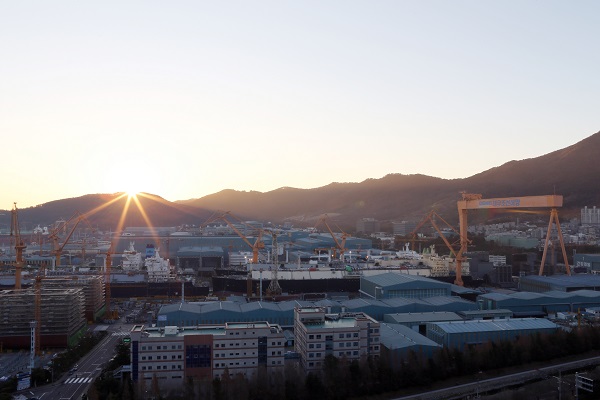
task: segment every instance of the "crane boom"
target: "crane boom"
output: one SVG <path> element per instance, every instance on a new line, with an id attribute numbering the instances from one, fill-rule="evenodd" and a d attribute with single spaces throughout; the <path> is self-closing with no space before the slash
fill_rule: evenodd
<path id="1" fill-rule="evenodd" d="M 252 263 L 254 264 L 258 263 L 258 258 L 259 250 L 264 248 L 264 243 L 262 240 L 262 235 L 263 231 L 260 229 L 254 244 L 252 244 L 244 234 L 230 221 L 229 221 L 228 217 L 232 218 L 243 224 L 248 225 L 237 217 L 232 214 L 232 213 L 228 211 L 215 216 L 210 218 L 202 225 L 204 226 L 217 221 L 222 221 L 226 223 L 228 227 L 232 229 L 248 246 L 252 248 L 253 255 L 252 259 Z"/>
<path id="2" fill-rule="evenodd" d="M 333 231 L 327 221 L 332 219 L 325 213 L 319 220 L 315 226 L 315 228 L 321 224 L 325 225 L 334 242 L 337 249 L 340 253 L 340 258 L 342 259 L 344 258 L 344 254 L 347 249 L 345 248 L 346 240 L 350 235 L 346 233 L 337 226 L 337 228 L 342 232 L 341 239 L 341 243 L 338 239 L 337 236 Z M 333 256 L 336 257 L 336 255 Z"/>
<path id="3" fill-rule="evenodd" d="M 62 251 L 72 236 L 80 222 L 84 221 L 92 229 L 90 224 L 83 214 L 76 212 L 69 220 L 61 224 L 57 227 L 49 234 L 49 238 L 53 240 L 53 252 L 55 256 L 55 266 L 59 266 L 61 262 L 61 257 Z M 72 226 L 67 235 L 63 241 L 62 245 L 59 244 L 59 237 L 58 235 L 60 231 L 65 229 L 72 221 L 75 221 Z"/>

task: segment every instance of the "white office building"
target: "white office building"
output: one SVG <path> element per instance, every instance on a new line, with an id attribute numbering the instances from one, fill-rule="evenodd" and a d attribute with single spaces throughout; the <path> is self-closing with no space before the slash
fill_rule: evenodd
<path id="1" fill-rule="evenodd" d="M 365 356 L 379 357 L 380 351 L 380 324 L 376 320 L 361 312 L 351 313 L 327 314 L 325 308 L 319 307 L 295 308 L 294 328 L 295 336 L 295 348 L 299 355 L 302 366 L 306 372 L 317 372 L 322 370 L 325 357 L 331 355 L 341 359 L 350 360 L 355 360 Z"/>

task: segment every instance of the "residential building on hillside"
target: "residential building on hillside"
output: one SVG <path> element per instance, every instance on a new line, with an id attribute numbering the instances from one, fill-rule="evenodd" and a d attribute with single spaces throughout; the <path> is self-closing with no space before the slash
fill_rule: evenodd
<path id="1" fill-rule="evenodd" d="M 350 360 L 357 360 L 364 356 L 378 357 L 380 353 L 380 324 L 376 320 L 361 312 L 355 313 L 349 313 L 327 314 L 324 307 L 295 308 L 295 322 L 294 327 L 295 337 L 295 348 L 299 355 L 301 364 L 306 372 L 316 372 L 322 370 L 325 357 L 331 355 L 341 359 Z"/>
<path id="2" fill-rule="evenodd" d="M 379 221 L 374 219 L 375 218 L 362 218 L 357 221 L 356 228 L 357 232 L 367 233 L 368 234 L 380 231 L 380 223 Z"/>
<path id="3" fill-rule="evenodd" d="M 393 222 L 393 234 L 396 235 L 404 236 L 410 234 L 416 228 L 417 224 L 416 222 L 406 221 L 403 221 L 399 222 Z"/>
<path id="4" fill-rule="evenodd" d="M 585 207 L 581 209 L 581 224 L 584 225 L 589 224 L 587 225 L 600 224 L 600 208 L 595 207 L 594 205 L 591 209 L 586 206 Z"/>

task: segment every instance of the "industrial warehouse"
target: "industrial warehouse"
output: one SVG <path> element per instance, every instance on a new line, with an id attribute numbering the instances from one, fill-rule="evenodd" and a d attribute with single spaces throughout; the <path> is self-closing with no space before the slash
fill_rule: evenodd
<path id="1" fill-rule="evenodd" d="M 596 275 L 572 275 L 568 266 L 564 266 L 565 275 L 537 276 L 520 276 L 518 280 L 520 291 L 463 285 L 471 282 L 469 260 L 439 256 L 432 246 L 420 255 L 408 249 L 394 253 L 372 249 L 370 240 L 354 238 L 345 234 L 326 234 L 290 229 L 268 234 L 269 230 L 246 226 L 236 236 L 225 236 L 243 226 L 214 226 L 219 236 L 188 235 L 159 228 L 160 236 L 153 236 L 143 231 L 127 228 L 115 241 L 117 251 L 97 252 L 93 263 L 62 266 L 66 259 L 57 252 L 45 260 L 32 253 L 22 259 L 40 262 L 38 275 L 32 274 L 33 268 L 26 268 L 18 290 L 4 290 L 3 296 L 13 296 L 7 301 L 33 304 L 28 313 L 8 312 L 5 306 L 0 316 L 13 328 L 0 331 L 3 343 L 15 348 L 26 348 L 34 343 L 38 350 L 73 346 L 85 330 L 87 323 L 121 321 L 114 308 L 124 303 L 136 304 L 135 310 L 125 316 L 125 322 L 137 324 L 127 333 L 131 341 L 129 370 L 135 382 L 151 382 L 155 375 L 161 388 L 177 388 L 189 377 L 196 379 L 216 379 L 237 371 L 249 378 L 255 376 L 260 366 L 279 371 L 290 360 L 297 360 L 305 373 L 321 371 L 328 355 L 349 360 L 385 355 L 394 368 L 401 368 L 407 358 L 427 359 L 440 349 L 463 349 L 493 341 L 509 340 L 530 335 L 551 333 L 572 326 L 574 314 L 598 315 L 600 307 L 600 281 Z M 69 298 L 69 308 L 58 318 L 49 310 L 64 307 L 56 301 L 54 292 Z M 477 271 L 492 271 L 486 263 L 502 262 L 502 258 L 478 254 L 481 259 Z M 236 351 L 227 353 L 230 341 L 220 342 L 231 335 Z M 499 266 L 503 273 L 510 274 L 511 268 L 505 264 Z M 14 258 L 9 255 L 4 261 L 10 265 Z M 236 336 L 244 337 L 238 346 Z"/>

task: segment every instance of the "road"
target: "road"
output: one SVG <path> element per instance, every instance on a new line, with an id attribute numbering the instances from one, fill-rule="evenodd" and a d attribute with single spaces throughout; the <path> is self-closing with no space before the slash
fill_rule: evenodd
<path id="1" fill-rule="evenodd" d="M 20 392 L 23 396 L 30 397 L 36 397 L 42 400 L 70 400 L 81 399 L 82 394 L 86 393 L 89 388 L 95 379 L 100 375 L 103 365 L 108 362 L 115 353 L 115 346 L 122 340 L 124 336 L 128 336 L 133 324 L 123 324 L 119 321 L 114 324 L 108 326 L 107 331 L 110 333 L 99 343 L 84 357 L 79 361 L 77 370 L 70 374 L 67 373 L 52 384 L 43 386 L 36 388 L 31 388 Z"/>
<path id="2" fill-rule="evenodd" d="M 600 357 L 593 357 L 591 358 L 562 363 L 527 371 L 497 377 L 488 379 L 476 380 L 470 383 L 458 385 L 451 387 L 392 399 L 394 400 L 443 400 L 462 399 L 469 395 L 474 396 L 481 393 L 502 388 L 511 385 L 516 385 L 523 384 L 527 382 L 547 378 L 560 372 L 588 368 L 592 366 L 600 365 Z"/>

